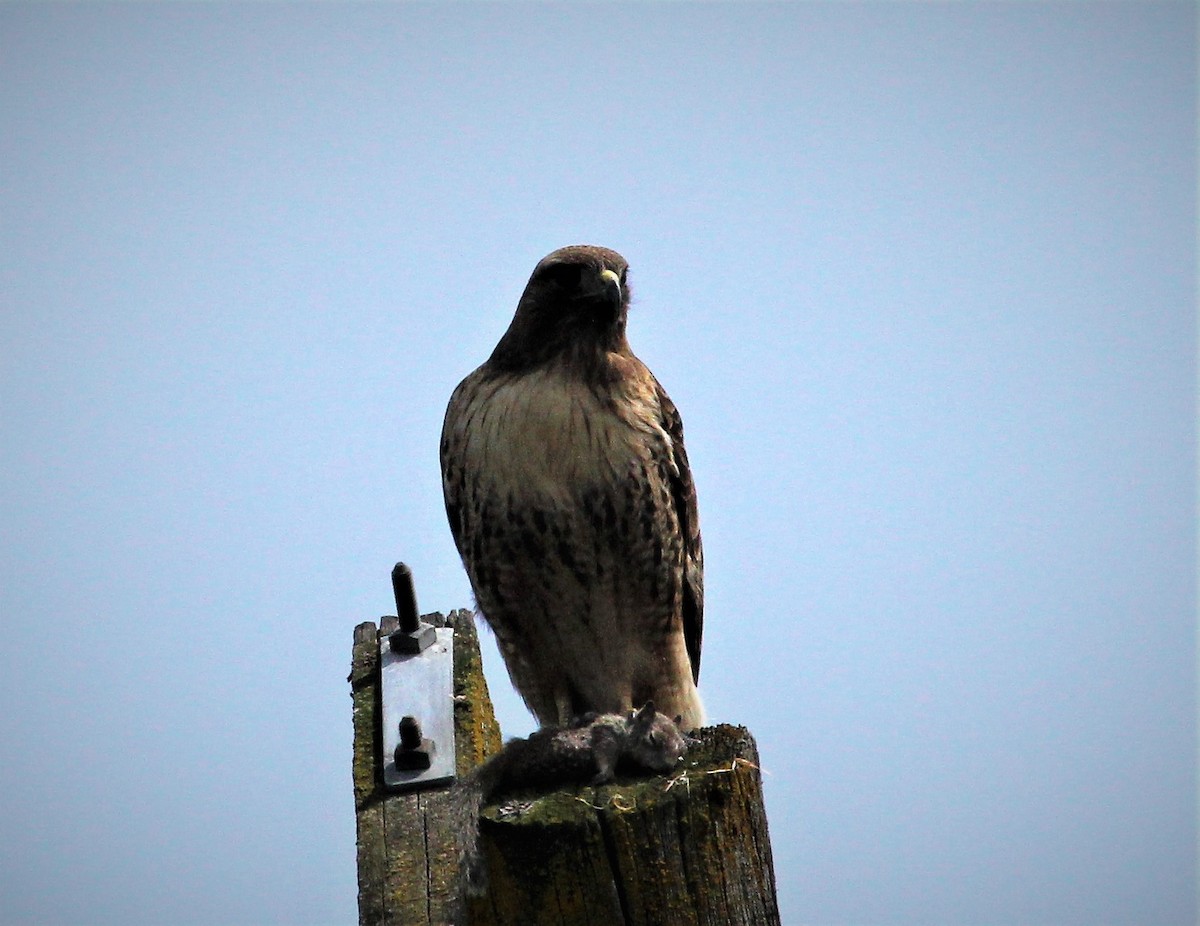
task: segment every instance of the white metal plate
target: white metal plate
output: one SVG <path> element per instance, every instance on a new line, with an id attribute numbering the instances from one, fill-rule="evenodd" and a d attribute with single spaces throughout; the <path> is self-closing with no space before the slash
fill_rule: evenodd
<path id="1" fill-rule="evenodd" d="M 392 652 L 386 635 L 380 640 L 384 781 L 387 786 L 399 789 L 423 787 L 453 778 L 455 773 L 455 748 L 453 706 L 453 629 L 436 627 L 436 641 L 419 654 L 405 655 Z M 399 741 L 399 723 L 404 716 L 413 716 L 420 723 L 422 737 L 433 741 L 434 745 L 430 769 L 400 772 L 395 766 L 394 753 Z"/>

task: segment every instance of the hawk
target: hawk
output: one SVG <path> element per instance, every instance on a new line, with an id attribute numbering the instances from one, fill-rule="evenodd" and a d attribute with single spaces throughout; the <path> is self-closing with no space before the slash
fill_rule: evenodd
<path id="1" fill-rule="evenodd" d="M 574 245 L 554 251 L 536 265 L 510 324 L 487 361 L 462 381 L 450 397 L 441 437 L 440 457 L 447 516 L 482 616 L 493 630 L 513 684 L 541 725 L 564 724 L 588 712 L 626 712 L 649 701 L 688 731 L 704 724 L 704 712 L 698 693 L 703 605 L 703 562 L 695 493 L 678 410 L 648 368 L 633 354 L 626 337 L 629 291 L 626 260 L 612 249 Z"/>

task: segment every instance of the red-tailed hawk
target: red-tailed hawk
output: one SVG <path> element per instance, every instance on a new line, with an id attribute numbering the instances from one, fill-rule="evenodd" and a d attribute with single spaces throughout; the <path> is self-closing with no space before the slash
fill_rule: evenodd
<path id="1" fill-rule="evenodd" d="M 441 439 L 441 464 L 447 515 L 482 615 L 494 631 L 513 683 L 541 725 L 566 723 L 585 712 L 626 712 L 651 700 L 663 714 L 681 717 L 685 731 L 703 725 L 704 713 L 696 687 L 699 673 L 703 606 L 702 553 L 695 493 L 678 410 L 646 366 L 632 352 L 625 336 L 629 296 L 626 259 L 612 250 L 589 245 L 558 249 L 538 263 L 519 302 L 513 320 L 487 361 L 459 384 L 449 402 Z"/>

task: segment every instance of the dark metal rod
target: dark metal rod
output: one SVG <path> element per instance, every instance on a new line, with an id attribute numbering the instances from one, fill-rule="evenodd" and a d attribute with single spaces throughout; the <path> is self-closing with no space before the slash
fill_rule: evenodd
<path id="1" fill-rule="evenodd" d="M 411 569 L 403 563 L 397 563 L 392 572 L 392 581 L 397 610 L 397 614 L 401 631 L 408 633 L 414 633 L 418 630 L 419 616 Z"/>

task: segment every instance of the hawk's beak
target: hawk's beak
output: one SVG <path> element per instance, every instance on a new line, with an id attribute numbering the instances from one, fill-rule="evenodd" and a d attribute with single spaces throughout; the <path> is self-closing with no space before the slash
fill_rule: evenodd
<path id="1" fill-rule="evenodd" d="M 606 268 L 601 271 L 599 275 L 602 285 L 605 290 L 615 290 L 616 302 L 620 304 L 622 296 L 620 279 L 614 271 Z"/>

